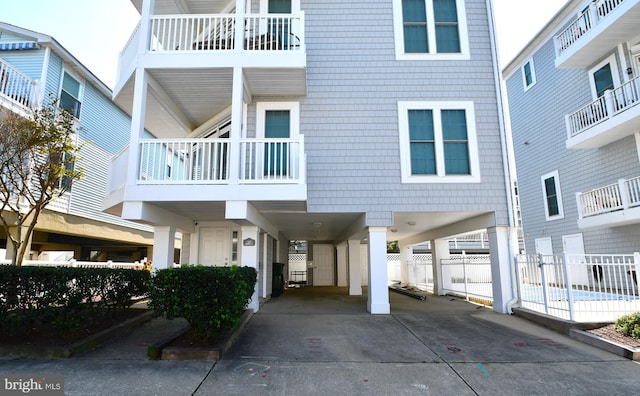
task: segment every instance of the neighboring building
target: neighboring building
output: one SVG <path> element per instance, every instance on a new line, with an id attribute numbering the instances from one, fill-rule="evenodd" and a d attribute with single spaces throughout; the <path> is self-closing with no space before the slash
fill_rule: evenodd
<path id="1" fill-rule="evenodd" d="M 114 100 L 132 113 L 130 146 L 113 159 L 112 185 L 104 206 L 107 212 L 155 226 L 153 266 L 169 266 L 172 262 L 173 235 L 179 230 L 183 236 L 182 263 L 212 265 L 248 265 L 259 269 L 259 285 L 250 307 L 258 310 L 258 299 L 270 296 L 272 262 L 286 263 L 290 240 L 307 241 L 308 284 L 347 286 L 351 295 L 362 294 L 362 282 L 368 285 L 368 310 L 372 313 L 389 313 L 386 240 L 398 240 L 402 248 L 405 274 L 412 246 L 430 241 L 436 262 L 448 257 L 450 237 L 484 230 L 489 234 L 496 311 L 505 312 L 512 295 L 511 259 L 517 251 L 509 174 L 491 4 L 485 0 L 372 0 L 368 1 L 304 0 L 260 0 L 214 1 L 132 0 L 142 19 L 121 56 Z M 439 265 L 435 266 L 438 291 L 447 280 Z M 366 261 L 367 282 L 363 282 L 359 264 Z M 145 127 L 155 139 L 143 136 Z"/>
<path id="2" fill-rule="evenodd" d="M 640 0 L 570 0 L 503 71 L 507 87 L 526 247 L 528 253 L 558 254 L 562 253 L 613 254 L 629 254 L 640 250 Z"/>
<path id="3" fill-rule="evenodd" d="M 153 235 L 151 227 L 125 221 L 118 217 L 104 213 L 101 206 L 106 193 L 111 157 L 126 145 L 130 136 L 131 121 L 129 116 L 111 100 L 111 91 L 57 42 L 52 37 L 0 22 L 0 117 L 5 117 L 10 111 L 27 117 L 30 110 L 41 107 L 53 98 L 59 98 L 66 107 L 74 109 L 79 128 L 78 139 L 82 147 L 77 165 L 85 169 L 84 178 L 73 183 L 71 190 L 49 205 L 39 217 L 28 259 L 50 259 L 54 257 L 64 260 L 71 258 L 86 261 L 128 261 L 141 260 L 148 255 L 147 249 L 152 246 Z M 0 248 L 6 248 L 7 260 L 13 257 L 13 248 L 3 230 L 0 230 Z"/>

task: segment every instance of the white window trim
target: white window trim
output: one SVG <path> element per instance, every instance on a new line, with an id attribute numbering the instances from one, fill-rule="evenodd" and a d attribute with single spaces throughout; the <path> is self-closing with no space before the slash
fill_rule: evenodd
<path id="1" fill-rule="evenodd" d="M 589 78 L 589 82 L 593 99 L 597 99 L 597 92 L 593 76 L 595 72 L 602 68 L 607 64 L 610 64 L 611 71 L 615 89 L 621 85 L 619 71 L 616 59 L 615 54 L 613 54 L 601 62 L 592 68 L 588 70 Z"/>
<path id="2" fill-rule="evenodd" d="M 290 110 L 290 139 L 297 139 L 300 134 L 300 106 L 299 102 L 258 102 L 256 105 L 256 138 L 265 138 L 265 125 L 266 111 L 271 110 Z"/>
<path id="3" fill-rule="evenodd" d="M 291 0 L 292 14 L 299 13 L 301 12 L 300 4 L 300 0 Z M 260 13 L 263 14 L 267 14 L 268 12 L 268 0 L 260 0 Z M 246 9 L 249 10 L 249 8 Z"/>
<path id="4" fill-rule="evenodd" d="M 470 60 L 470 54 L 465 4 L 465 0 L 456 0 L 456 6 L 458 14 L 458 21 L 460 44 L 460 53 L 444 53 L 430 52 L 436 50 L 436 44 L 435 25 L 433 19 L 428 20 L 428 27 L 429 53 L 404 53 L 404 36 L 402 6 L 402 0 L 393 0 L 394 30 L 395 44 L 396 60 Z M 431 0 L 426 0 L 427 15 L 434 15 L 433 8 L 433 4 Z"/>
<path id="5" fill-rule="evenodd" d="M 60 75 L 60 79 L 58 91 L 58 98 L 60 98 L 63 89 L 64 75 L 67 74 L 76 80 L 80 85 L 80 91 L 79 98 L 77 98 L 80 103 L 81 107 L 80 113 L 76 119 L 79 120 L 81 115 L 84 102 L 85 86 L 85 80 L 72 71 L 63 67 Z"/>
<path id="6" fill-rule="evenodd" d="M 399 101 L 398 107 L 401 167 L 401 177 L 402 183 L 477 183 L 481 182 L 476 125 L 476 120 L 473 101 L 434 102 L 428 101 Z M 408 110 L 434 110 L 434 117 L 437 175 L 411 175 L 411 158 L 408 114 Z M 469 156 L 470 175 L 445 175 L 444 150 L 441 127 L 440 110 L 465 110 L 467 125 L 467 132 Z"/>
<path id="7" fill-rule="evenodd" d="M 560 187 L 559 174 L 557 170 L 541 176 L 541 183 L 543 200 L 545 217 L 546 221 L 550 221 L 562 219 L 564 218 L 564 213 L 563 206 L 562 195 Z M 558 203 L 558 207 L 559 215 L 549 216 L 549 210 L 547 200 L 547 193 L 545 184 L 545 180 L 553 176 L 556 190 L 556 198 Z"/>
<path id="8" fill-rule="evenodd" d="M 537 82 L 536 77 L 535 68 L 533 60 L 533 58 L 531 58 L 526 62 L 525 62 L 521 69 L 522 78 L 524 90 L 525 92 L 532 88 L 536 83 Z M 530 65 L 532 80 L 531 84 L 527 85 L 525 68 L 528 63 Z"/>

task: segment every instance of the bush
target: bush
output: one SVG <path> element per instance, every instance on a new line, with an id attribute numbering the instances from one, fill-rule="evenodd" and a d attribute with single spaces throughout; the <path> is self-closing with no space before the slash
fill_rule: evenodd
<path id="1" fill-rule="evenodd" d="M 0 265 L 0 328 L 10 333 L 36 327 L 40 324 L 52 324 L 64 331 L 72 332 L 81 325 L 76 315 L 80 312 L 89 313 L 89 320 L 95 319 L 99 312 L 112 312 L 118 308 L 127 308 L 134 303 L 134 297 L 144 297 L 148 294 L 150 275 L 148 271 L 140 271 L 125 269 L 21 266 Z"/>
<path id="2" fill-rule="evenodd" d="M 618 332 L 636 339 L 640 339 L 640 312 L 627 315 L 621 317 L 616 321 L 615 328 Z"/>
<path id="3" fill-rule="evenodd" d="M 179 317 L 185 318 L 191 326 L 194 338 L 201 340 L 206 340 L 216 338 L 226 331 L 236 327 L 254 291 L 258 272 L 254 268 L 246 267 L 227 267 L 187 266 L 179 268 L 164 269 L 156 272 L 150 294 L 150 306 L 160 315 L 168 319 Z"/>

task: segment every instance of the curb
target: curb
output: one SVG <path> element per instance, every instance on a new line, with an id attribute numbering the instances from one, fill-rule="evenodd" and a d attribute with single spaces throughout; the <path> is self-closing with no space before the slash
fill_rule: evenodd
<path id="1" fill-rule="evenodd" d="M 189 329 L 187 328 L 179 331 L 163 341 L 152 345 L 148 347 L 147 356 L 152 359 L 169 360 L 203 360 L 216 361 L 220 360 L 223 354 L 232 346 L 244 329 L 249 320 L 253 315 L 253 310 L 249 309 L 244 312 L 237 327 L 233 330 L 229 332 L 215 345 L 211 347 L 176 347 L 168 346 L 172 341 L 180 336 Z"/>
<path id="2" fill-rule="evenodd" d="M 154 311 L 149 311 L 140 315 L 74 343 L 68 345 L 58 346 L 16 346 L 10 345 L 0 346 L 0 355 L 19 357 L 48 358 L 68 358 L 86 350 L 93 348 L 107 340 L 125 333 L 151 320 L 154 316 Z"/>
<path id="3" fill-rule="evenodd" d="M 631 360 L 640 361 L 640 348 L 635 348 L 620 344 L 610 340 L 607 340 L 594 334 L 581 330 L 575 329 L 571 329 L 570 333 L 570 337 L 582 342 L 599 348 Z"/>

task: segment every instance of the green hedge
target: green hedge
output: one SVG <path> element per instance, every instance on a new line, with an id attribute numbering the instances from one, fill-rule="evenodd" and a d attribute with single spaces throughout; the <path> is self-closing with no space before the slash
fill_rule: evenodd
<path id="1" fill-rule="evenodd" d="M 257 276 L 256 269 L 249 267 L 226 267 L 187 266 L 179 268 L 164 269 L 156 272 L 150 294 L 150 306 L 155 310 L 157 314 L 169 319 L 180 317 L 185 318 L 191 326 L 194 337 L 201 340 L 212 339 L 233 328 L 239 323 L 240 318 L 253 294 Z"/>
<path id="2" fill-rule="evenodd" d="M 81 325 L 77 321 L 88 320 L 77 317 L 80 312 L 91 319 L 95 315 L 107 313 L 119 308 L 127 308 L 134 303 L 134 297 L 147 297 L 149 289 L 150 272 L 124 269 L 59 267 L 48 267 L 0 265 L 0 328 L 9 332 L 24 329 L 29 329 L 40 324 L 52 324 L 63 330 L 72 330 Z"/>
<path id="3" fill-rule="evenodd" d="M 616 321 L 615 325 L 615 329 L 619 332 L 625 335 L 636 339 L 640 339 L 640 312 L 622 316 Z"/>

